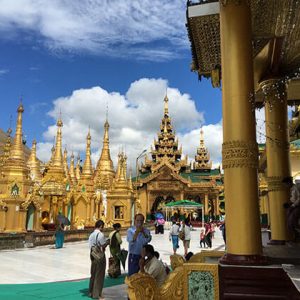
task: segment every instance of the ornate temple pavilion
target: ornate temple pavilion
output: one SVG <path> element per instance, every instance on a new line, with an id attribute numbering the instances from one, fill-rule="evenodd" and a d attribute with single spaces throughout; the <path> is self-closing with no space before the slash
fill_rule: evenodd
<path id="1" fill-rule="evenodd" d="M 203 130 L 200 131 L 200 143 L 192 166 L 187 157 L 182 158 L 182 147 L 179 147 L 177 139 L 174 132 L 168 107 L 168 97 L 164 97 L 164 111 L 158 134 L 151 149 L 151 157 L 146 156 L 144 163 L 140 166 L 139 173 L 134 182 L 137 188 L 138 202 L 140 206 L 140 210 L 144 213 L 152 212 L 164 207 L 164 204 L 173 201 L 188 199 L 203 204 L 205 218 L 217 218 L 224 213 L 224 203 L 218 198 L 223 189 L 222 175 L 219 168 L 213 170 L 208 149 L 205 147 Z"/>

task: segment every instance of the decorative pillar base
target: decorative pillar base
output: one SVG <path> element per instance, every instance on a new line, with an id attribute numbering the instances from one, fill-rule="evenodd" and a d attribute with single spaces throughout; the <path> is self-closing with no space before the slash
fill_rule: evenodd
<path id="1" fill-rule="evenodd" d="M 220 264 L 229 265 L 251 265 L 255 266 L 266 265 L 268 264 L 267 257 L 262 255 L 238 255 L 226 253 L 220 260 L 219 262 Z"/>
<path id="2" fill-rule="evenodd" d="M 272 240 L 274 239 L 271 240 L 266 244 L 271 245 L 285 245 L 286 241 L 282 240 Z"/>

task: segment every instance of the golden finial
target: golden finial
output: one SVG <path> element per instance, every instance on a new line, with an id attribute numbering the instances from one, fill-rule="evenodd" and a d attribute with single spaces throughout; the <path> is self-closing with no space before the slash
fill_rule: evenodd
<path id="1" fill-rule="evenodd" d="M 168 109 L 168 102 L 169 100 L 167 94 L 166 95 L 164 98 L 164 103 L 165 101 L 164 106 L 164 114 L 167 115 L 169 114 Z"/>
<path id="2" fill-rule="evenodd" d="M 57 126 L 59 127 L 63 127 L 62 116 L 61 109 L 59 115 L 57 122 Z"/>

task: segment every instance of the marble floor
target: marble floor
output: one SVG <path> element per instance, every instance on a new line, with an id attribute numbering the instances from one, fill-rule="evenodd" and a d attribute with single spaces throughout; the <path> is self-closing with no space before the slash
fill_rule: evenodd
<path id="1" fill-rule="evenodd" d="M 39 283 L 65 281 L 85 279 L 89 277 L 90 267 L 89 252 L 87 240 L 82 242 L 65 243 L 63 249 L 56 249 L 52 246 L 45 246 L 27 249 L 9 250 L 0 251 L 0 284 L 10 284 Z M 165 230 L 165 235 L 160 234 L 156 235 L 152 232 L 152 241 L 151 243 L 160 254 L 163 261 L 170 265 L 169 257 L 172 253 L 172 245 L 168 238 L 168 230 Z M 126 285 L 108 288 L 104 290 L 105 299 L 126 299 Z M 199 229 L 195 229 L 192 233 L 190 251 L 195 253 L 200 251 L 199 240 Z M 220 231 L 217 229 L 213 243 L 213 249 L 223 250 L 224 246 Z M 122 246 L 127 249 L 128 245 L 124 236 Z M 183 254 L 182 242 L 177 254 Z M 107 257 L 109 257 L 108 248 L 107 250 Z M 126 273 L 127 269 L 122 271 Z"/>

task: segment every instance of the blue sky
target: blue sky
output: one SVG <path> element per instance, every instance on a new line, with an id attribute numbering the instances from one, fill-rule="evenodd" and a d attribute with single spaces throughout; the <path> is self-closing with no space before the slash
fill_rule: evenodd
<path id="1" fill-rule="evenodd" d="M 38 154 L 43 161 L 48 159 L 56 130 L 55 121 L 60 111 L 62 111 L 64 144 L 70 152 L 83 154 L 88 125 L 90 124 L 93 142 L 93 160 L 97 161 L 101 147 L 106 107 L 108 103 L 112 154 L 114 160 L 121 147 L 128 153 L 129 163 L 133 165 L 136 156 L 146 146 L 148 150 L 157 134 L 163 110 L 163 97 L 167 89 L 170 102 L 170 113 L 184 153 L 192 159 L 199 144 L 199 136 L 200 126 L 204 128 L 205 139 L 214 163 L 219 164 L 221 155 L 222 132 L 221 90 L 212 88 L 210 81 L 205 79 L 199 82 L 196 74 L 190 71 L 191 54 L 185 26 L 185 1 L 84 1 L 0 0 L 0 54 L 0 97 L 1 101 L 0 126 L 5 131 L 8 127 L 11 114 L 15 128 L 16 109 L 22 96 L 25 110 L 23 121 L 26 138 L 29 146 L 34 138 L 38 140 Z"/>

